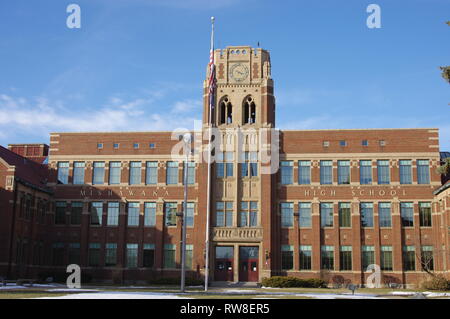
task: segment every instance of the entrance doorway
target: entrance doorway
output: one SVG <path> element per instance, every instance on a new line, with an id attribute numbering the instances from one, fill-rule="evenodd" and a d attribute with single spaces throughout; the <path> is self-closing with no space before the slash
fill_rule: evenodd
<path id="1" fill-rule="evenodd" d="M 248 282 L 257 282 L 259 278 L 258 273 L 258 257 L 259 247 L 239 247 L 239 281 Z"/>
<path id="2" fill-rule="evenodd" d="M 215 251 L 215 273 L 214 277 L 215 281 L 233 281 L 234 277 L 233 275 L 234 269 L 233 271 L 234 255 L 234 247 L 226 246 L 216 246 Z"/>

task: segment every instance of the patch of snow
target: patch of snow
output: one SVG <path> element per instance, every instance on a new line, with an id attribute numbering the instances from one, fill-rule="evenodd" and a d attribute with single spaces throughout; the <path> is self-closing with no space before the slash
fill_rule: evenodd
<path id="1" fill-rule="evenodd" d="M 399 296 L 412 296 L 416 294 L 416 292 L 404 291 L 394 291 L 389 293 L 390 295 Z"/>
<path id="2" fill-rule="evenodd" d="M 434 292 L 430 292 L 426 291 L 428 292 L 423 292 L 424 295 L 426 295 L 426 297 L 450 297 L 450 293 L 444 293 Z"/>
<path id="3" fill-rule="evenodd" d="M 52 292 L 97 292 L 100 290 L 96 289 L 81 289 L 71 288 L 56 288 L 54 289 L 48 289 L 45 291 Z"/>
<path id="4" fill-rule="evenodd" d="M 188 299 L 190 298 L 183 297 L 173 294 L 164 293 L 128 292 L 112 291 L 110 292 L 84 293 L 76 294 L 70 294 L 65 296 L 34 298 L 37 299 Z"/>
<path id="5" fill-rule="evenodd" d="M 242 294 L 254 294 L 259 292 L 255 290 L 235 289 L 227 289 L 220 292 L 221 293 L 225 293 L 225 294 L 229 293 L 233 294 L 237 293 Z"/>

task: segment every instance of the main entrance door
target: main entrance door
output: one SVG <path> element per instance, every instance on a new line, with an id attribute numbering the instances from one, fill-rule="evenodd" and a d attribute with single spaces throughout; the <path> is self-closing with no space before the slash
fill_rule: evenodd
<path id="1" fill-rule="evenodd" d="M 215 281 L 233 281 L 234 276 L 233 275 L 234 251 L 234 247 L 224 246 L 216 246 L 215 251 L 215 275 L 214 277 Z"/>
<path id="2" fill-rule="evenodd" d="M 259 278 L 258 277 L 258 247 L 239 247 L 239 281 L 257 282 Z"/>

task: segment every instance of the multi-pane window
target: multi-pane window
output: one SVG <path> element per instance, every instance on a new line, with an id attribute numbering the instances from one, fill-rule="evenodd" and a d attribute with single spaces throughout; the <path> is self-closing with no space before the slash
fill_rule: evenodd
<path id="1" fill-rule="evenodd" d="M 254 201 L 249 201 L 251 202 L 243 201 L 245 202 L 241 202 L 241 210 L 239 216 L 239 227 L 256 227 L 258 223 L 258 216 L 257 218 L 258 212 L 258 203 Z"/>
<path id="2" fill-rule="evenodd" d="M 216 169 L 216 174 L 218 178 L 232 177 L 233 175 L 233 169 L 234 153 L 232 152 L 220 152 L 217 154 Z"/>
<path id="3" fill-rule="evenodd" d="M 282 203 L 280 204 L 281 216 L 281 226 L 284 227 L 292 227 L 293 225 L 293 212 L 294 208 L 293 207 L 293 203 Z"/>
<path id="4" fill-rule="evenodd" d="M 341 246 L 340 249 L 340 270 L 345 271 L 353 270 L 352 269 L 352 246 Z"/>
<path id="5" fill-rule="evenodd" d="M 415 247 L 413 246 L 403 246 L 403 263 L 404 271 L 415 271 Z"/>
<path id="6" fill-rule="evenodd" d="M 101 247 L 100 243 L 89 243 L 88 250 L 88 265 L 92 267 L 96 267 L 100 265 L 100 247 Z"/>
<path id="7" fill-rule="evenodd" d="M 93 202 L 91 203 L 90 220 L 90 224 L 93 225 L 101 225 L 102 223 L 103 203 L 101 202 Z"/>
<path id="8" fill-rule="evenodd" d="M 375 262 L 375 251 L 374 246 L 362 246 L 361 253 L 362 261 L 362 265 L 363 271 L 366 271 L 369 265 L 374 264 Z"/>
<path id="9" fill-rule="evenodd" d="M 107 209 L 107 226 L 117 226 L 119 222 L 119 202 L 108 202 Z"/>
<path id="10" fill-rule="evenodd" d="M 63 184 L 68 184 L 69 170 L 69 162 L 58 162 L 58 174 L 57 179 L 58 177 L 58 183 Z"/>
<path id="11" fill-rule="evenodd" d="M 420 226 L 423 227 L 431 227 L 432 225 L 431 202 L 420 202 L 419 205 L 419 212 Z"/>
<path id="12" fill-rule="evenodd" d="M 344 203 L 339 203 L 338 208 L 339 206 L 339 226 L 342 227 L 351 227 L 351 204 L 346 202 L 342 202 Z"/>
<path id="13" fill-rule="evenodd" d="M 320 203 L 320 213 L 321 223 L 321 227 L 333 227 L 334 223 L 333 218 L 333 204 L 331 203 Z"/>
<path id="14" fill-rule="evenodd" d="M 361 223 L 361 227 L 373 227 L 374 222 L 373 211 L 373 203 L 367 203 L 361 203 L 360 206 Z"/>
<path id="15" fill-rule="evenodd" d="M 303 185 L 307 185 L 311 183 L 311 161 L 303 160 L 302 160 L 298 162 L 298 184 Z"/>
<path id="16" fill-rule="evenodd" d="M 109 165 L 109 184 L 112 185 L 120 184 L 121 176 L 121 162 L 110 162 Z"/>
<path id="17" fill-rule="evenodd" d="M 84 184 L 85 168 L 85 163 L 83 162 L 74 162 L 73 177 L 73 184 Z"/>
<path id="18" fill-rule="evenodd" d="M 434 270 L 434 263 L 433 250 L 433 246 L 422 246 L 421 253 L 421 264 L 423 269 L 426 270 L 430 271 Z"/>
<path id="19" fill-rule="evenodd" d="M 194 210 L 195 204 L 191 202 L 188 202 L 187 204 L 187 208 L 185 216 L 186 227 L 193 227 L 194 225 Z M 184 208 L 184 202 L 183 204 L 183 210 Z"/>
<path id="20" fill-rule="evenodd" d="M 68 254 L 68 260 L 69 264 L 80 264 L 80 243 L 69 243 Z"/>
<path id="21" fill-rule="evenodd" d="M 321 246 L 321 269 L 326 270 L 334 270 L 334 247 L 332 246 Z"/>
<path id="22" fill-rule="evenodd" d="M 192 244 L 188 244 L 186 245 L 185 260 L 185 265 L 187 269 L 192 269 L 193 263 L 193 246 Z"/>
<path id="23" fill-rule="evenodd" d="M 303 202 L 299 203 L 299 227 L 311 227 L 312 223 L 311 216 L 311 203 L 308 203 Z"/>
<path id="24" fill-rule="evenodd" d="M 417 160 L 417 180 L 418 184 L 429 184 L 430 182 L 430 175 L 429 164 L 429 160 Z"/>
<path id="25" fill-rule="evenodd" d="M 154 267 L 155 255 L 155 245 L 153 244 L 144 244 L 143 247 L 143 267 L 149 268 L 153 268 Z"/>
<path id="26" fill-rule="evenodd" d="M 233 202 L 217 202 L 216 205 L 216 226 L 219 227 L 232 227 L 233 223 Z"/>
<path id="27" fill-rule="evenodd" d="M 114 266 L 116 266 L 117 262 L 117 243 L 106 243 L 105 248 L 105 266 L 109 267 Z"/>
<path id="28" fill-rule="evenodd" d="M 129 184 L 132 185 L 136 185 L 141 184 L 141 162 L 135 161 L 131 162 L 130 161 L 129 180 Z"/>
<path id="29" fill-rule="evenodd" d="M 103 162 L 94 162 L 93 167 L 93 183 L 94 185 L 103 184 L 104 182 L 105 167 L 105 163 Z"/>
<path id="30" fill-rule="evenodd" d="M 132 243 L 126 245 L 126 267 L 131 268 L 136 268 L 138 264 L 138 244 Z"/>
<path id="31" fill-rule="evenodd" d="M 285 185 L 292 184 L 293 182 L 293 162 L 291 161 L 281 161 L 281 184 Z"/>
<path id="32" fill-rule="evenodd" d="M 320 163 L 320 184 L 332 184 L 332 161 L 330 160 L 321 160 Z"/>
<path id="33" fill-rule="evenodd" d="M 399 163 L 399 170 L 400 184 L 411 184 L 412 182 L 412 175 L 411 160 L 400 160 Z"/>
<path id="34" fill-rule="evenodd" d="M 171 161 L 167 162 L 166 181 L 167 184 L 177 184 L 178 182 L 178 162 L 174 161 Z"/>
<path id="35" fill-rule="evenodd" d="M 243 160 L 241 164 L 241 176 L 244 177 L 253 177 L 258 176 L 257 166 L 258 154 L 257 152 L 244 152 L 243 155 Z"/>
<path id="36" fill-rule="evenodd" d="M 54 243 L 52 246 L 52 261 L 54 266 L 60 266 L 64 265 L 64 243 Z M 27 255 L 27 250 L 26 246 L 27 244 L 25 241 L 23 244 L 24 247 L 22 249 L 23 253 L 21 257 L 22 257 L 22 262 Z"/>
<path id="37" fill-rule="evenodd" d="M 190 185 L 194 184 L 195 182 L 195 162 L 188 162 L 187 165 L 188 166 L 187 171 L 187 184 Z M 183 185 L 184 183 L 184 172 L 186 165 L 187 164 L 183 163 Z"/>
<path id="38" fill-rule="evenodd" d="M 387 202 L 380 202 L 378 205 L 379 225 L 381 227 L 391 227 L 391 203 Z"/>
<path id="39" fill-rule="evenodd" d="M 177 207 L 177 203 L 172 202 L 174 203 L 167 202 L 166 204 L 165 202 L 165 225 L 168 226 L 176 226 L 176 219 Z"/>
<path id="40" fill-rule="evenodd" d="M 176 250 L 176 246 L 172 244 L 165 244 L 164 247 L 164 268 L 171 269 L 177 268 L 176 267 L 175 256 Z"/>
<path id="41" fill-rule="evenodd" d="M 156 203 L 154 202 L 148 202 L 144 204 L 144 226 L 155 226 L 156 224 Z"/>
<path id="42" fill-rule="evenodd" d="M 338 171 L 337 169 L 338 175 L 338 184 L 350 184 L 350 161 L 348 160 L 339 160 L 338 163 Z"/>
<path id="43" fill-rule="evenodd" d="M 377 172 L 378 184 L 389 184 L 390 182 L 390 173 L 389 160 L 378 160 L 377 163 Z"/>
<path id="44" fill-rule="evenodd" d="M 289 270 L 293 269 L 293 256 L 294 258 L 293 246 L 287 245 L 282 245 L 281 250 L 281 268 L 284 270 Z"/>
<path id="45" fill-rule="evenodd" d="M 81 223 L 81 219 L 83 207 L 83 203 L 81 202 L 72 202 L 71 204 L 71 208 L 70 221 L 71 225 L 80 225 Z"/>
<path id="46" fill-rule="evenodd" d="M 55 219 L 55 224 L 58 225 L 62 225 L 66 223 L 65 219 L 66 213 L 66 202 L 56 202 Z"/>
<path id="47" fill-rule="evenodd" d="M 372 161 L 370 160 L 361 160 L 360 163 L 360 184 L 371 184 L 372 182 Z"/>
<path id="48" fill-rule="evenodd" d="M 380 261 L 381 265 L 380 266 L 381 270 L 386 271 L 392 271 L 393 269 L 393 263 L 392 246 L 381 246 L 380 253 L 381 253 L 380 257 Z"/>
<path id="49" fill-rule="evenodd" d="M 413 207 L 413 203 L 411 202 L 404 202 L 400 203 L 400 212 L 402 224 L 403 227 L 413 227 L 414 225 Z"/>
<path id="50" fill-rule="evenodd" d="M 300 257 L 299 264 L 300 270 L 311 270 L 312 268 L 312 247 L 309 245 L 302 245 L 300 246 L 299 255 L 299 259 Z"/>
<path id="51" fill-rule="evenodd" d="M 146 184 L 149 185 L 153 185 L 157 184 L 158 178 L 158 162 L 154 161 L 148 161 L 150 162 L 146 162 Z"/>
<path id="52" fill-rule="evenodd" d="M 129 202 L 128 205 L 128 226 L 139 226 L 140 206 L 141 205 L 137 202 Z"/>

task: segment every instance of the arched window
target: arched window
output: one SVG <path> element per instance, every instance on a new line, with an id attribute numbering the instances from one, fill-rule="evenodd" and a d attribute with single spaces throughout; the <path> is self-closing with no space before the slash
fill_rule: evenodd
<path id="1" fill-rule="evenodd" d="M 231 124 L 232 122 L 232 116 L 233 111 L 232 109 L 232 105 L 228 98 L 229 97 L 224 97 L 221 101 L 219 105 L 219 125 L 224 124 Z"/>
<path id="2" fill-rule="evenodd" d="M 244 108 L 244 124 L 254 124 L 256 121 L 256 106 L 252 97 L 250 96 L 249 96 L 244 99 L 243 110 Z"/>

